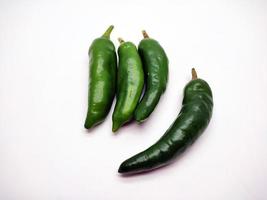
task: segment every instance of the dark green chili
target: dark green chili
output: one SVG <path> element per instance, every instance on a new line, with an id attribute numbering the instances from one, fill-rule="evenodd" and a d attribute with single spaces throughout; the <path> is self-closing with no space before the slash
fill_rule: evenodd
<path id="1" fill-rule="evenodd" d="M 118 173 L 136 173 L 148 171 L 166 165 L 170 163 L 195 141 L 208 125 L 212 115 L 213 105 L 212 92 L 207 82 L 201 79 L 198 79 L 196 73 L 194 69 L 192 69 L 192 79 L 186 86 L 184 90 L 184 97 L 181 110 L 177 118 L 171 126 L 161 138 L 153 145 L 146 150 L 130 158 L 122 163 L 119 168 Z"/>
<path id="2" fill-rule="evenodd" d="M 163 92 L 165 91 L 168 78 L 168 59 L 166 54 L 164 50 L 159 43 L 155 40 L 150 38 L 144 30 L 143 33 L 144 38 L 139 44 L 138 51 L 142 60 L 143 65 L 145 74 L 146 82 L 146 90 L 144 95 L 142 99 L 138 105 L 135 111 L 134 116 L 136 121 L 141 122 L 148 118 L 155 108 L 158 103 Z"/>

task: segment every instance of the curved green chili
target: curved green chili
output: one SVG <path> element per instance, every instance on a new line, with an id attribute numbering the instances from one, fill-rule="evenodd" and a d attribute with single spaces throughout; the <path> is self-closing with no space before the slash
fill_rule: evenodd
<path id="1" fill-rule="evenodd" d="M 171 126 L 161 138 L 153 145 L 146 150 L 130 158 L 122 163 L 119 168 L 118 173 L 135 173 L 148 171 L 168 164 L 170 163 L 195 141 L 208 125 L 212 115 L 213 104 L 212 93 L 208 83 L 201 79 L 198 79 L 196 73 L 194 69 L 192 69 L 192 79 L 186 86 L 184 90 L 184 97 L 181 110 L 177 118 Z"/>
<path id="2" fill-rule="evenodd" d="M 133 116 L 134 111 L 141 95 L 144 82 L 144 75 L 142 67 L 141 59 L 140 58 L 136 47 L 133 43 L 129 42 L 125 42 L 121 39 L 119 39 L 120 43 L 121 43 L 118 50 L 119 62 L 118 74 L 117 87 L 117 100 L 113 114 L 112 118 L 113 122 L 112 131 L 114 132 L 118 130 L 123 124 L 130 120 Z"/>
<path id="3" fill-rule="evenodd" d="M 146 90 L 144 95 L 142 99 L 138 105 L 135 111 L 134 116 L 136 121 L 141 122 L 148 118 L 155 108 L 159 101 L 162 94 L 166 88 L 168 77 L 168 59 L 166 54 L 164 50 L 161 46 L 156 40 L 149 38 L 148 34 L 144 31 L 142 31 L 144 38 L 139 44 L 138 51 L 142 60 L 143 65 L 146 78 Z"/>
<path id="4" fill-rule="evenodd" d="M 116 83 L 116 76 L 117 60 L 116 53 L 114 45 L 110 39 L 110 34 L 113 29 L 111 25 L 101 37 L 94 40 L 90 47 L 88 52 L 90 60 L 89 62 L 90 78 L 89 85 L 88 108 L 87 115 L 84 127 L 88 129 L 100 123 L 104 120 L 108 113 L 110 109 L 115 95 Z"/>

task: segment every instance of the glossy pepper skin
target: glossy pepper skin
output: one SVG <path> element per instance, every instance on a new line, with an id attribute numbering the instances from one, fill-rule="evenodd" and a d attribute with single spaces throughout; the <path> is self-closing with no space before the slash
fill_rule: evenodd
<path id="1" fill-rule="evenodd" d="M 122 125 L 132 119 L 134 112 L 142 92 L 143 87 L 144 83 L 144 74 L 142 66 L 142 63 L 140 58 L 136 47 L 133 43 L 129 42 L 125 42 L 121 39 L 119 39 L 121 44 L 118 49 L 119 63 L 118 73 L 117 88 L 117 100 L 113 114 L 112 118 L 113 122 L 112 131 L 114 132 L 118 130 Z"/>
<path id="2" fill-rule="evenodd" d="M 213 105 L 212 92 L 207 82 L 201 79 L 197 79 L 196 73 L 194 69 L 192 69 L 193 80 L 190 81 L 186 86 L 184 90 L 184 97 L 181 110 L 177 118 L 170 127 L 160 139 L 153 145 L 146 150 L 134 156 L 123 162 L 119 168 L 118 173 L 135 173 L 144 172 L 161 167 L 170 163 L 178 156 L 183 152 L 196 140 L 205 129 L 209 123 L 212 115 Z"/>
<path id="3" fill-rule="evenodd" d="M 90 78 L 89 76 L 88 107 L 87 115 L 84 126 L 87 130 L 100 123 L 104 120 L 108 113 L 110 109 L 115 95 L 116 85 L 116 78 L 117 62 L 116 51 L 114 45 L 110 39 L 110 34 L 113 29 L 111 25 L 101 37 L 94 40 L 89 49 L 89 64 Z"/>
<path id="4" fill-rule="evenodd" d="M 159 43 L 155 40 L 148 37 L 147 33 L 144 30 L 143 33 L 144 39 L 140 43 L 138 49 L 143 65 L 145 74 L 146 82 L 146 90 L 142 99 L 139 103 L 135 111 L 134 116 L 135 120 L 139 122 L 146 120 L 153 111 L 157 105 L 159 101 L 161 96 L 165 91 L 168 79 L 168 59 L 166 54 L 164 50 Z"/>

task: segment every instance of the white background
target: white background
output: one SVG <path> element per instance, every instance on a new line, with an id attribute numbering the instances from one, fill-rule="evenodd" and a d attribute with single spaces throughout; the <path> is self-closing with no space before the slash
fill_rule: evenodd
<path id="1" fill-rule="evenodd" d="M 267 198 L 267 126 L 266 122 L 267 110 L 267 1 L 262 0 L 210 1 L 142 1 L 103 1 L 99 0 L 69 1 L 0 0 L 0 200 L 72 200 L 142 199 L 167 200 L 262 200 Z M 101 35 L 110 24 L 114 24 L 115 28 L 111 37 L 117 48 L 119 36 L 138 44 L 141 38 L 141 30 L 146 29 L 149 35 L 160 42 L 167 52 L 170 62 L 169 69 L 170 74 L 167 90 L 151 117 L 142 126 L 132 123 L 124 127 L 115 136 L 111 131 L 111 111 L 105 122 L 88 133 L 83 127 L 87 106 L 88 58 L 87 51 L 92 40 Z M 145 174 L 122 178 L 116 171 L 122 161 L 153 144 L 165 131 L 176 117 L 181 106 L 183 86 L 190 80 L 192 67 L 196 68 L 198 75 L 209 83 L 214 93 L 214 108 L 213 117 L 208 128 L 192 147 L 175 163 L 167 167 Z"/>

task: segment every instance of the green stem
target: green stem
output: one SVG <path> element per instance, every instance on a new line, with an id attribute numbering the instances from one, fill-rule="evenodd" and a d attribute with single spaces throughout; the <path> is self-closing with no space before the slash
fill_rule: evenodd
<path id="1" fill-rule="evenodd" d="M 103 35 L 101 36 L 109 39 L 110 37 L 110 35 L 114 27 L 113 25 L 110 25 Z"/>

